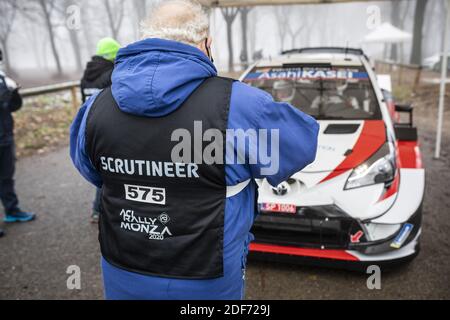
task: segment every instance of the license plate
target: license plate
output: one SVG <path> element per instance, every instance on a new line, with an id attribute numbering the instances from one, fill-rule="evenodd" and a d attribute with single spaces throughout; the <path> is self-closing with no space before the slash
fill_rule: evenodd
<path id="1" fill-rule="evenodd" d="M 295 214 L 297 210 L 296 205 L 289 204 L 271 203 L 262 203 L 261 206 L 261 211 L 277 212 L 282 213 L 286 213 Z"/>

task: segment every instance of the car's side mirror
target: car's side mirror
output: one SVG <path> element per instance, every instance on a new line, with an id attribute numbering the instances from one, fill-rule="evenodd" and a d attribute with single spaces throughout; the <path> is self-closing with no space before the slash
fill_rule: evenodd
<path id="1" fill-rule="evenodd" d="M 410 104 L 395 104 L 395 110 L 398 112 L 412 112 L 413 108 L 414 107 Z"/>
<path id="2" fill-rule="evenodd" d="M 417 141 L 418 139 L 417 129 L 413 125 L 413 106 L 410 104 L 395 104 L 395 111 L 399 113 L 407 113 L 409 116 L 409 122 L 404 122 L 396 123 L 394 126 L 395 135 L 397 140 L 402 141 Z"/>
<path id="3" fill-rule="evenodd" d="M 403 123 L 399 123 L 399 125 L 411 127 L 413 126 L 413 106 L 410 104 L 395 104 L 395 111 L 399 113 L 408 113 L 409 115 L 409 122 Z"/>

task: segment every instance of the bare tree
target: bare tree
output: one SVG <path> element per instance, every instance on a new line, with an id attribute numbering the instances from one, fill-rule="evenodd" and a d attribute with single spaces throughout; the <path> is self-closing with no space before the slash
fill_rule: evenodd
<path id="1" fill-rule="evenodd" d="M 399 27 L 400 13 L 400 1 L 391 1 L 391 24 L 394 26 Z M 398 57 L 398 48 L 396 44 L 392 44 L 391 47 L 390 59 L 394 61 L 397 61 Z"/>
<path id="2" fill-rule="evenodd" d="M 300 25 L 296 28 L 292 28 L 292 24 L 289 24 L 287 30 L 289 35 L 291 39 L 291 47 L 293 50 L 296 46 L 297 38 L 305 27 L 304 23 Z"/>
<path id="3" fill-rule="evenodd" d="M 137 18 L 139 23 L 146 18 L 147 14 L 147 0 L 134 0 L 133 3 Z"/>
<path id="4" fill-rule="evenodd" d="M 53 15 L 55 10 L 56 0 L 36 0 L 38 7 L 40 10 L 38 11 L 41 15 L 44 20 L 45 24 L 49 37 L 52 52 L 53 56 L 57 69 L 58 75 L 62 75 L 62 68 L 57 47 L 56 44 L 56 40 L 53 23 L 52 22 Z M 24 6 L 24 13 L 33 20 L 34 20 L 33 14 L 29 12 L 29 8 Z"/>
<path id="5" fill-rule="evenodd" d="M 74 54 L 76 66 L 77 70 L 82 70 L 83 66 L 82 65 L 82 59 L 81 48 L 78 36 L 78 31 L 75 25 L 73 26 L 67 23 L 66 22 L 65 26 L 69 34 L 70 42 L 71 40 L 72 49 Z M 75 5 L 79 5 L 79 3 L 75 0 L 65 0 L 61 2 L 62 6 L 58 8 L 60 12 L 63 16 L 67 13 L 67 9 L 71 6 Z"/>
<path id="6" fill-rule="evenodd" d="M 258 20 L 257 16 L 258 10 L 256 7 L 252 12 L 250 12 L 248 21 L 249 23 L 248 29 L 249 49 L 249 56 L 253 58 L 254 52 L 256 51 L 255 46 L 256 48 L 256 31 Z"/>
<path id="7" fill-rule="evenodd" d="M 283 17 L 282 7 L 276 7 L 274 11 L 275 16 L 277 23 L 278 29 L 277 27 L 278 33 L 278 37 L 280 44 L 280 50 L 284 52 L 284 46 L 285 40 L 287 33 L 287 25 L 285 19 L 284 15 Z"/>
<path id="8" fill-rule="evenodd" d="M 391 1 L 391 24 L 396 27 L 403 29 L 406 17 L 408 13 L 411 1 Z M 390 59 L 394 61 L 399 61 L 399 48 L 398 44 L 392 44 L 391 46 Z"/>
<path id="9" fill-rule="evenodd" d="M 416 0 L 416 4 L 414 17 L 413 38 L 413 42 L 410 61 L 411 64 L 421 64 L 422 56 L 422 46 L 423 30 L 425 14 L 426 7 L 428 0 Z"/>
<path id="10" fill-rule="evenodd" d="M 14 2 L 15 1 L 9 0 L 0 1 L 0 17 L 1 15 L 0 24 L 0 44 L 3 49 L 3 55 L 5 63 L 5 67 L 7 72 L 11 72 L 11 65 L 9 57 L 8 42 L 17 13 L 17 7 Z"/>
<path id="11" fill-rule="evenodd" d="M 314 30 L 316 29 L 315 24 L 316 24 L 318 20 L 314 15 L 314 7 L 310 6 L 304 6 L 302 9 L 302 21 L 304 22 L 305 26 L 301 31 L 305 30 L 308 32 L 304 32 L 303 41 L 302 46 L 306 47 L 311 45 L 311 39 L 312 31 L 310 30 Z"/>
<path id="12" fill-rule="evenodd" d="M 241 19 L 242 39 L 242 49 L 240 57 L 241 62 L 243 63 L 245 67 L 247 67 L 249 59 L 248 52 L 248 15 L 251 9 L 250 7 L 243 7 L 239 9 Z"/>
<path id="13" fill-rule="evenodd" d="M 427 16 L 433 16 L 433 19 L 426 19 L 424 23 L 424 32 L 423 30 L 424 37 L 423 41 L 424 41 L 423 45 L 424 49 L 422 53 L 427 55 L 434 53 L 436 49 L 435 44 L 437 43 L 435 35 L 438 30 L 438 34 L 442 34 L 438 28 L 434 29 L 435 26 L 444 26 L 445 24 L 444 22 L 440 22 L 441 18 L 446 11 L 444 4 L 445 4 L 445 1 L 431 1 L 427 8 Z"/>
<path id="14" fill-rule="evenodd" d="M 135 15 L 136 19 L 131 21 L 132 23 L 132 27 L 134 31 L 135 34 L 135 38 L 138 39 L 139 38 L 140 30 L 140 25 L 147 17 L 149 13 L 150 12 L 159 4 L 160 0 L 133 0 L 132 3 L 132 8 L 134 8 Z"/>
<path id="15" fill-rule="evenodd" d="M 233 45 L 232 38 L 233 40 L 232 31 L 232 25 L 236 17 L 239 12 L 239 9 L 231 7 L 224 7 L 226 8 L 221 8 L 221 11 L 226 23 L 227 34 L 228 52 L 228 67 L 229 71 L 233 71 L 234 69 L 234 60 L 233 53 L 234 55 Z"/>
<path id="16" fill-rule="evenodd" d="M 132 2 L 132 10 L 134 11 L 134 15 L 135 19 L 130 19 L 131 24 L 134 34 L 135 39 L 138 39 L 139 35 L 139 27 L 141 22 L 146 18 L 147 14 L 147 0 L 135 0 L 133 1 Z"/>
<path id="17" fill-rule="evenodd" d="M 124 14 L 124 1 L 120 0 L 103 0 L 103 1 L 106 11 L 111 32 L 114 39 L 118 40 L 119 33 L 121 25 L 122 25 Z"/>
<path id="18" fill-rule="evenodd" d="M 292 21 L 291 16 L 296 13 L 292 6 L 280 6 L 275 9 L 275 15 L 277 22 L 278 27 L 278 31 L 280 42 L 281 51 L 283 51 L 285 42 L 286 36 L 289 36 L 291 41 L 291 49 L 295 48 L 297 38 L 306 25 L 302 23 L 297 24 Z M 301 19 L 297 19 L 294 21 L 298 21 Z M 295 28 L 294 25 L 298 25 Z M 298 15 L 295 16 L 298 18 Z"/>
<path id="19" fill-rule="evenodd" d="M 83 38 L 85 41 L 85 46 L 88 56 L 92 55 L 94 51 L 96 46 L 94 38 L 94 35 L 92 31 L 96 29 L 91 18 L 91 14 L 94 10 L 91 9 L 92 3 L 90 2 L 85 2 L 84 0 L 82 8 L 81 6 L 82 13 L 81 11 L 81 17 L 83 28 Z"/>

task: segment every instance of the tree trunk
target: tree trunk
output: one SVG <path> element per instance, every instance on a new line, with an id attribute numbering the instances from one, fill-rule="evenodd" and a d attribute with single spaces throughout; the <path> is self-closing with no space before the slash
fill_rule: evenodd
<path id="1" fill-rule="evenodd" d="M 232 25 L 235 18 L 238 12 L 238 9 L 234 8 L 222 8 L 221 11 L 225 20 L 226 24 L 227 35 L 228 51 L 228 67 L 229 71 L 233 71 L 234 69 L 233 45 L 232 38 Z"/>
<path id="2" fill-rule="evenodd" d="M 58 75 L 62 75 L 62 69 L 58 53 L 55 42 L 55 39 L 53 27 L 51 23 L 50 13 L 47 9 L 46 5 L 45 0 L 39 0 L 44 16 L 48 33 L 49 33 L 49 38 L 53 55 L 57 69 Z"/>
<path id="3" fill-rule="evenodd" d="M 147 5 L 146 0 L 135 0 L 133 5 L 136 17 L 136 21 L 130 21 L 132 22 L 132 26 L 135 37 L 137 39 L 139 38 L 140 30 L 139 31 L 140 24 L 143 20 L 144 21 L 147 15 Z"/>
<path id="4" fill-rule="evenodd" d="M 227 34 L 228 52 L 228 69 L 229 71 L 233 71 L 234 69 L 234 62 L 233 51 L 234 53 L 232 38 L 232 23 L 227 22 Z"/>
<path id="5" fill-rule="evenodd" d="M 77 71 L 82 70 L 83 66 L 82 65 L 82 58 L 80 44 L 78 38 L 78 30 L 71 28 L 66 24 L 67 31 L 68 31 L 73 51 L 75 60 L 76 67 Z M 64 5 L 65 9 L 72 5 L 76 5 L 75 4 L 74 0 L 65 0 Z"/>
<path id="6" fill-rule="evenodd" d="M 249 16 L 249 30 L 248 34 L 249 40 L 249 57 L 252 61 L 253 59 L 253 57 L 256 50 L 255 45 L 256 47 L 256 30 L 257 18 L 255 13 L 254 12 L 250 15 Z"/>
<path id="7" fill-rule="evenodd" d="M 94 54 L 96 47 L 96 45 L 93 38 L 92 32 L 91 13 L 92 11 L 88 4 L 86 4 L 80 9 L 82 10 L 81 15 L 81 21 L 83 25 L 82 32 L 82 36 L 81 36 L 84 42 L 84 47 L 87 52 L 87 56 L 90 57 Z"/>
<path id="8" fill-rule="evenodd" d="M 393 26 L 400 27 L 399 22 L 400 24 L 400 1 L 391 1 L 391 23 Z M 394 61 L 398 61 L 398 47 L 396 43 L 392 43 L 391 46 L 390 59 Z"/>
<path id="9" fill-rule="evenodd" d="M 30 43 L 33 48 L 35 48 L 34 57 L 36 60 L 38 69 L 43 69 L 45 68 L 43 55 L 44 45 L 47 41 L 44 41 L 40 38 L 42 34 L 41 34 L 40 30 L 35 30 L 37 29 L 33 23 L 28 18 L 23 21 L 24 34 L 26 35 L 26 40 Z"/>
<path id="10" fill-rule="evenodd" d="M 274 10 L 277 26 L 278 37 L 280 45 L 280 51 L 283 52 L 284 50 L 284 45 L 287 31 L 286 30 L 286 24 L 284 12 L 282 10 L 283 7 L 278 7 L 274 9 Z"/>
<path id="11" fill-rule="evenodd" d="M 7 38 L 5 39 L 1 39 L 1 41 L 0 42 L 3 49 L 3 59 L 5 66 L 5 70 L 7 74 L 8 74 L 12 73 L 11 64 L 9 59 L 8 44 L 8 40 Z"/>
<path id="12" fill-rule="evenodd" d="M 80 46 L 78 38 L 78 35 L 76 30 L 69 30 L 69 33 L 72 46 L 75 57 L 76 66 L 77 70 L 78 71 L 83 69 L 81 51 Z"/>
<path id="13" fill-rule="evenodd" d="M 146 0 L 137 0 L 133 1 L 135 2 L 134 8 L 135 8 L 138 20 L 138 24 L 140 24 L 140 22 L 146 18 L 147 12 L 147 7 Z"/>
<path id="14" fill-rule="evenodd" d="M 5 67 L 5 72 L 10 73 L 13 71 L 11 67 L 11 62 L 9 58 L 8 43 L 14 21 L 16 16 L 17 10 L 17 5 L 10 3 L 3 3 L 0 8 L 1 11 L 0 16 L 3 20 L 0 36 L 0 44 L 3 49 L 3 56 Z"/>
<path id="15" fill-rule="evenodd" d="M 413 42 L 410 61 L 411 64 L 421 64 L 422 60 L 422 47 L 423 29 L 425 12 L 427 0 L 416 0 L 416 5 L 414 19 L 413 38 Z"/>
<path id="16" fill-rule="evenodd" d="M 110 5 L 109 0 L 104 0 L 105 6 L 107 12 L 108 20 L 110 28 L 112 35 L 113 38 L 117 40 L 118 36 L 118 33 L 115 27 L 114 22 L 114 18 L 112 12 L 111 6 Z"/>
<path id="17" fill-rule="evenodd" d="M 242 38 L 242 44 L 241 61 L 244 65 L 246 69 L 247 68 L 249 59 L 248 54 L 248 14 L 250 10 L 250 8 L 241 8 L 240 10 L 241 18 Z"/>
<path id="18" fill-rule="evenodd" d="M 296 44 L 296 35 L 292 34 L 291 37 L 291 49 L 295 49 L 296 47 L 295 42 Z"/>

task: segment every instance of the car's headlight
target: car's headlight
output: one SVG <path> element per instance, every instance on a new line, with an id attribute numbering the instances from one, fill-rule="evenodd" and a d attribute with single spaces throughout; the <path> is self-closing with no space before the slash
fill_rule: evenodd
<path id="1" fill-rule="evenodd" d="M 395 149 L 391 143 L 385 143 L 373 156 L 353 170 L 346 183 L 345 190 L 381 183 L 389 184 L 393 181 L 396 173 L 395 158 Z"/>

